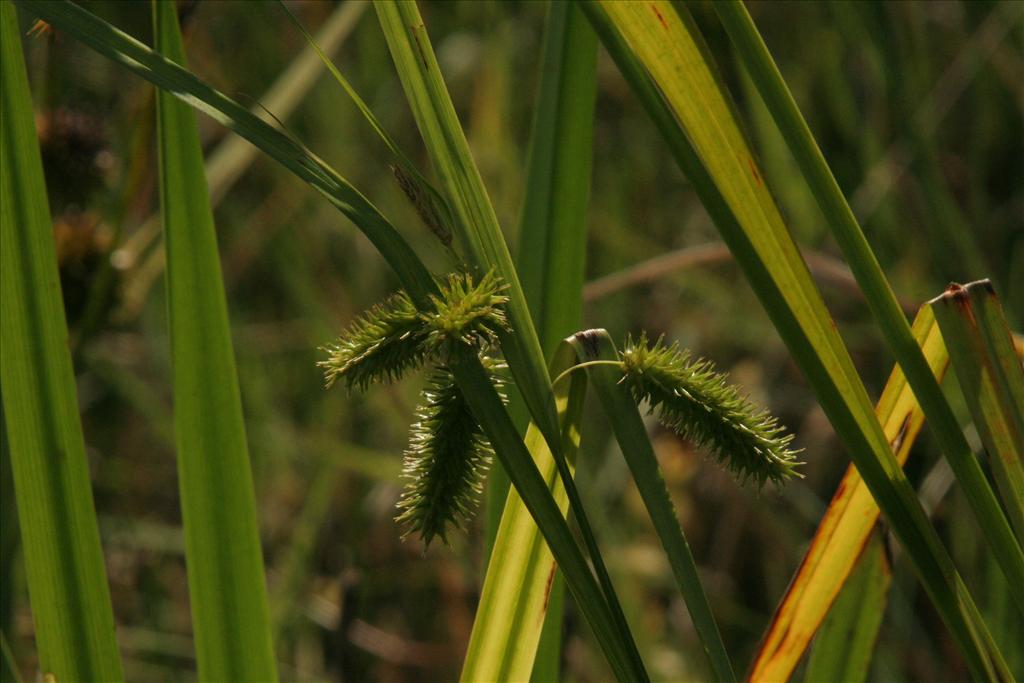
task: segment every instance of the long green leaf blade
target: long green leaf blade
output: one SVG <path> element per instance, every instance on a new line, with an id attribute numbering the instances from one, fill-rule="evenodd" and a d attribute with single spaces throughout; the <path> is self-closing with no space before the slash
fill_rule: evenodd
<path id="1" fill-rule="evenodd" d="M 696 564 L 679 522 L 643 420 L 633 398 L 622 383 L 622 370 L 606 364 L 620 360 L 611 338 L 605 330 L 590 330 L 574 336 L 573 343 L 581 362 L 602 361 L 606 363 L 588 367 L 587 371 L 599 399 L 661 542 L 707 656 L 716 681 L 728 682 L 736 680 L 731 664 L 698 574 Z"/>
<path id="2" fill-rule="evenodd" d="M 409 103 L 452 213 L 455 231 L 473 266 L 484 272 L 494 269 L 508 286 L 508 314 L 512 330 L 499 335 L 502 348 L 519 390 L 539 428 L 554 450 L 558 448 L 558 425 L 550 381 L 540 344 L 511 256 L 444 82 L 425 27 L 414 0 L 382 0 L 375 3 L 375 8 Z"/>
<path id="3" fill-rule="evenodd" d="M 78 407 L 58 272 L 56 252 L 15 6 L 7 1 L 0 4 L 0 252 L 0 301 L 4 319 L 0 329 L 0 378 L 6 434 L 9 447 L 40 671 L 61 681 L 120 681 L 122 673 Z"/>
<path id="4" fill-rule="evenodd" d="M 597 39 L 575 3 L 553 2 L 548 4 L 540 82 L 530 141 L 525 195 L 519 222 L 516 266 L 546 359 L 550 360 L 559 341 L 580 328 L 586 242 L 586 210 L 589 197 L 596 81 Z M 564 589 L 562 576 L 555 572 L 533 674 L 534 680 L 555 680 L 559 678 Z M 494 470 L 488 483 L 488 533 L 496 532 L 508 507 L 508 481 L 502 470 Z M 532 639 L 526 627 L 519 632 L 521 638 Z"/>
<path id="5" fill-rule="evenodd" d="M 377 14 L 412 111 L 453 214 L 454 228 L 474 267 L 482 271 L 495 271 L 508 285 L 507 313 L 512 329 L 498 333 L 502 349 L 516 382 L 517 388 L 561 468 L 565 461 L 559 451 L 561 447 L 551 383 L 537 334 L 505 240 L 443 79 L 426 29 L 414 0 L 381 0 L 375 3 Z M 627 654 L 630 674 L 632 678 L 646 678 L 646 672 L 616 598 L 584 511 L 578 501 L 570 475 L 562 469 L 563 481 L 616 627 L 615 648 Z"/>
<path id="6" fill-rule="evenodd" d="M 512 489 L 508 495 L 490 559 L 460 679 L 468 683 L 479 681 L 525 680 L 531 678 L 542 630 L 550 610 L 557 564 L 518 493 Z M 586 376 L 577 373 L 570 384 L 556 388 L 556 401 L 562 428 L 564 453 L 571 464 L 579 444 L 579 428 L 586 385 Z M 567 513 L 569 501 L 551 452 L 535 424 L 530 424 L 524 441 L 563 516 Z M 559 373 L 575 364 L 575 352 L 568 346 L 560 348 L 551 364 L 551 374 Z M 557 680 L 557 675 L 553 678 L 536 676 L 536 680 Z"/>
<path id="7" fill-rule="evenodd" d="M 200 678 L 212 681 L 272 681 L 277 679 L 271 636 L 255 497 L 226 302 L 195 114 L 189 106 L 165 91 L 157 92 L 158 147 L 160 166 L 160 196 L 167 256 L 167 288 L 173 374 L 175 434 L 193 628 Z M 173 1 L 154 2 L 154 34 L 157 49 L 182 66 L 186 60 Z"/>
<path id="8" fill-rule="evenodd" d="M 516 265 L 546 358 L 550 358 L 563 339 L 579 329 L 582 313 L 582 295 L 586 250 L 586 214 L 590 188 L 596 79 L 597 38 L 580 9 L 573 3 L 552 2 L 549 9 L 539 93 L 531 135 L 526 189 L 519 225 Z"/>
<path id="9" fill-rule="evenodd" d="M 679 165 L 684 170 L 797 363 L 813 387 L 822 406 L 877 502 L 915 563 L 919 576 L 960 646 L 975 677 L 992 677 L 1006 668 L 974 604 L 896 460 L 873 413 L 870 401 L 845 347 L 764 183 L 693 22 L 684 9 L 681 17 L 671 3 L 657 0 L 643 3 L 589 2 L 583 4 L 595 29 L 663 135 Z"/>
<path id="10" fill-rule="evenodd" d="M 604 594 L 574 541 L 561 511 L 549 491 L 548 487 L 480 363 L 462 359 L 451 366 L 473 412 L 484 428 L 502 464 L 544 537 L 579 607 L 588 621 L 618 680 L 647 681 L 646 672 L 635 661 L 635 644 L 624 640 Z"/>
<path id="11" fill-rule="evenodd" d="M 954 415 L 912 334 L 910 326 L 868 242 L 756 27 L 741 0 L 727 0 L 713 4 L 731 40 L 795 158 L 827 222 L 841 247 L 889 346 L 914 391 L 927 418 L 927 424 L 935 435 L 967 497 L 989 542 L 989 547 L 1006 573 L 1019 607 L 1024 613 L 1024 554 L 996 497 L 957 423 Z"/>
<path id="12" fill-rule="evenodd" d="M 1000 305 L 990 282 L 986 280 L 964 285 L 950 285 L 946 292 L 930 302 L 947 345 L 960 387 L 990 459 L 991 467 L 1005 507 L 1019 538 L 1024 538 L 1024 372 L 1013 348 L 1010 332 Z M 1012 594 L 1024 589 L 1010 581 L 1008 588 Z"/>

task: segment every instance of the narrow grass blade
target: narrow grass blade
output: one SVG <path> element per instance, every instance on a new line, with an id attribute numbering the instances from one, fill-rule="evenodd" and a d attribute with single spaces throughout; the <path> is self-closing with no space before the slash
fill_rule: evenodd
<path id="1" fill-rule="evenodd" d="M 428 35 L 414 0 L 382 0 L 374 5 L 409 103 L 452 212 L 455 231 L 473 266 L 481 270 L 494 270 L 508 285 L 510 330 L 498 334 L 502 349 L 516 382 L 519 392 L 560 466 L 565 460 L 561 457 L 557 420 L 550 380 L 537 334 L 507 246 L 444 83 Z M 647 677 L 616 600 L 583 510 L 577 502 L 571 477 L 561 472 L 572 507 L 617 626 L 617 647 L 627 653 L 632 677 Z"/>
<path id="2" fill-rule="evenodd" d="M 21 683 L 21 679 L 18 670 L 17 665 L 7 639 L 5 632 L 0 631 L 0 683 Z"/>
<path id="3" fill-rule="evenodd" d="M 283 132 L 271 126 L 240 104 L 197 78 L 193 74 L 77 5 L 66 0 L 51 2 L 36 0 L 18 0 L 17 4 L 61 31 L 65 31 L 103 55 L 213 118 L 247 140 L 321 193 L 363 232 L 403 281 L 403 285 L 411 295 L 432 291 L 434 284 L 432 277 L 406 242 L 375 206 L 335 170 Z"/>
<path id="4" fill-rule="evenodd" d="M 892 572 L 880 541 L 876 539 L 865 547 L 856 568 L 843 588 L 815 640 L 804 679 L 808 683 L 823 681 L 842 681 L 846 683 L 863 683 L 868 678 L 871 655 L 885 611 L 888 590 L 892 579 Z M 760 680 L 785 680 L 777 678 Z"/>
<path id="5" fill-rule="evenodd" d="M 417 306 L 429 306 L 429 294 L 437 292 L 435 281 L 405 240 L 371 203 L 327 164 L 226 96 L 207 85 L 186 70 L 71 2 L 41 2 L 37 0 L 18 0 L 21 5 L 56 28 L 86 43 L 93 49 L 219 121 L 261 149 L 323 195 L 366 235 L 392 268 Z M 540 528 L 570 588 L 620 680 L 643 679 L 643 675 L 632 674 L 629 656 L 618 634 L 604 596 L 560 512 L 492 384 L 478 361 L 465 361 L 452 368 L 461 387 L 486 432 L 500 460 Z"/>
<path id="6" fill-rule="evenodd" d="M 18 589 L 20 581 L 18 568 L 21 564 L 20 549 L 20 533 L 11 464 L 11 459 L 5 418 L 3 408 L 2 384 L 0 384 L 0 499 L 8 503 L 0 506 L 0 631 L 11 632 L 15 607 L 20 597 Z"/>
<path id="7" fill-rule="evenodd" d="M 991 551 L 998 559 L 1011 585 L 1020 587 L 1021 595 L 1015 598 L 1024 613 L 1024 554 L 997 499 L 959 426 L 953 413 L 912 335 L 910 327 L 880 266 L 766 46 L 741 0 L 726 0 L 713 4 L 736 50 L 794 156 L 861 289 L 885 339 L 913 389 L 928 420 L 929 425 L 973 508 Z"/>
<path id="8" fill-rule="evenodd" d="M 781 681 L 789 678 L 854 568 L 879 516 L 879 509 L 855 467 L 851 465 L 837 488 L 836 492 L 785 595 L 778 605 L 752 665 L 750 681 Z M 876 408 L 876 414 L 900 465 L 904 464 L 924 422 L 924 416 L 898 365 L 891 374 Z M 913 326 L 915 341 L 919 343 L 933 373 L 940 381 L 948 368 L 949 358 L 931 308 L 926 306 L 920 309 Z"/>
<path id="9" fill-rule="evenodd" d="M 430 195 L 426 201 L 437 214 L 434 219 L 442 225 L 429 226 L 434 230 L 442 233 L 442 239 L 450 241 L 450 210 L 438 191 L 424 177 L 383 126 L 369 107 L 328 56 L 319 46 L 318 42 L 305 28 L 283 2 L 279 0 L 282 8 L 300 31 L 335 80 L 339 84 L 370 126 L 391 153 L 393 160 L 401 167 L 409 181 L 418 189 Z"/>
<path id="10" fill-rule="evenodd" d="M 949 350 L 959 384 L 989 457 L 993 474 L 1002 496 L 1002 501 L 1019 538 L 1024 539 L 1024 373 L 1015 352 L 1002 308 L 989 280 L 964 285 L 950 285 L 945 293 L 930 302 Z M 1016 593 L 1024 587 L 1009 585 L 1010 593 Z"/>
<path id="11" fill-rule="evenodd" d="M 555 349 L 565 337 L 581 327 L 582 291 L 586 250 L 586 211 L 589 197 L 596 84 L 597 39 L 575 3 L 553 2 L 548 5 L 539 90 L 531 133 L 525 195 L 520 217 L 515 263 L 546 360 L 550 360 Z M 561 575 L 555 572 L 533 676 L 534 680 L 558 680 L 561 657 L 562 608 L 564 587 Z M 507 510 L 508 478 L 497 468 L 488 480 L 488 534 L 497 531 L 503 510 Z"/>
<path id="12" fill-rule="evenodd" d="M 553 2 L 548 11 L 542 72 L 531 136 L 526 190 L 519 225 L 516 265 L 545 355 L 549 359 L 562 340 L 579 328 L 582 312 L 582 296 L 586 249 L 586 214 L 589 197 L 593 138 L 593 122 L 596 91 L 596 37 L 579 8 L 571 3 Z"/>
<path id="13" fill-rule="evenodd" d="M 4 319 L 0 331 L 0 375 L 6 436 L 8 443 L 40 672 L 59 681 L 99 680 L 120 681 L 122 673 L 78 407 L 49 209 L 15 7 L 7 2 L 0 3 L 0 176 L 0 303 Z"/>
<path id="14" fill-rule="evenodd" d="M 511 480 L 544 537 L 580 609 L 589 623 L 618 680 L 623 681 L 648 681 L 643 664 L 636 661 L 635 647 L 629 634 L 623 635 L 616 617 L 612 612 L 603 589 L 599 587 L 573 539 L 560 509 L 552 497 L 544 480 L 480 363 L 461 359 L 451 366 L 461 387 Z"/>
<path id="15" fill-rule="evenodd" d="M 541 634 L 549 610 L 557 564 L 518 493 L 513 490 L 508 494 L 493 550 L 491 554 L 461 675 L 462 682 L 530 680 Z M 571 381 L 556 388 L 556 399 L 563 438 L 563 452 L 571 466 L 574 462 L 579 443 L 579 428 L 586 385 L 586 376 L 576 372 Z M 568 498 L 551 452 L 535 424 L 531 424 L 527 431 L 525 442 L 563 517 L 568 509 Z M 575 365 L 576 355 L 570 347 L 561 347 L 549 367 L 553 375 Z"/>
<path id="16" fill-rule="evenodd" d="M 540 430 L 554 450 L 558 447 L 558 426 L 551 386 L 539 340 L 508 248 L 445 85 L 425 27 L 414 0 L 382 0 L 374 5 L 409 103 L 452 213 L 455 233 L 471 264 L 482 272 L 493 270 L 509 285 L 508 314 L 512 330 L 500 335 L 501 346 L 522 397 Z"/>
<path id="17" fill-rule="evenodd" d="M 678 520 L 638 407 L 621 381 L 622 371 L 607 364 L 588 366 L 587 373 L 597 394 L 661 542 L 709 661 L 715 681 L 734 682 L 735 676 L 698 574 L 695 562 Z M 605 330 L 590 330 L 576 334 L 572 341 L 580 361 L 618 361 L 619 357 L 611 339 Z"/>
<path id="18" fill-rule="evenodd" d="M 255 497 L 226 302 L 195 114 L 190 107 L 165 91 L 157 92 L 157 110 L 160 194 L 167 258 L 167 290 L 173 374 L 176 445 L 191 608 L 199 674 L 205 680 L 270 681 L 278 679 L 271 638 Z M 180 65 L 186 62 L 173 1 L 154 2 L 154 34 L 157 49 Z"/>
<path id="19" fill-rule="evenodd" d="M 531 133 L 525 194 L 520 216 L 515 264 L 546 360 L 566 336 L 579 329 L 582 312 L 582 279 L 584 275 L 586 238 L 586 209 L 589 197 L 593 131 L 593 111 L 596 94 L 596 38 L 578 8 L 571 3 L 554 2 L 548 4 L 540 82 Z M 488 518 L 496 531 L 497 518 L 504 506 L 507 481 L 493 475 L 489 487 L 494 503 Z"/>
<path id="20" fill-rule="evenodd" d="M 642 3 L 588 2 L 583 5 L 595 29 L 663 135 L 679 165 L 684 170 L 797 363 L 815 391 L 827 416 L 913 562 L 925 587 L 967 659 L 970 670 L 979 678 L 993 677 L 1006 669 L 975 605 L 887 443 L 862 382 L 760 174 L 699 33 L 685 8 L 660 0 Z"/>
<path id="21" fill-rule="evenodd" d="M 154 281 L 162 274 L 165 261 L 164 249 L 160 244 L 150 252 L 143 263 L 138 261 L 160 234 L 159 216 L 152 215 L 118 248 L 119 263 L 133 270 L 122 296 L 121 305 L 127 315 L 134 315 L 142 308 Z M 259 104 L 251 108 L 252 114 L 273 127 L 288 119 L 322 74 L 322 65 L 317 51 L 311 46 L 294 59 L 259 99 Z M 250 166 L 258 151 L 243 138 L 228 135 L 209 154 L 204 166 L 212 204 L 215 208 L 221 200 Z M 347 2 L 339 6 L 324 23 L 317 36 L 317 43 L 324 46 L 324 52 L 333 53 L 353 30 L 364 13 L 366 4 L 358 2 Z"/>

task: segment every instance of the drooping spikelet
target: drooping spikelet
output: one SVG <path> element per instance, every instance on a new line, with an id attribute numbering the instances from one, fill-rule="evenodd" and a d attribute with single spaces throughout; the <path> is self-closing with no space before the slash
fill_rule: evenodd
<path id="1" fill-rule="evenodd" d="M 453 273 L 440 285 L 441 293 L 430 297 L 435 310 L 426 317 L 431 328 L 430 339 L 432 344 L 439 345 L 446 341 L 460 342 L 482 350 L 490 345 L 499 331 L 509 329 L 504 309 L 509 299 L 504 293 L 507 287 L 492 270 L 475 283 L 469 273 Z"/>
<path id="2" fill-rule="evenodd" d="M 364 391 L 371 383 L 396 380 L 406 371 L 421 364 L 429 354 L 431 349 L 427 341 L 430 329 L 405 292 L 400 291 L 372 308 L 355 321 L 341 337 L 338 344 L 327 348 L 330 357 L 317 364 L 324 368 L 327 387 L 341 378 L 349 389 L 357 388 Z"/>
<path id="3" fill-rule="evenodd" d="M 417 410 L 417 418 L 411 428 L 410 441 L 405 455 L 404 476 L 408 481 L 398 505 L 400 513 L 395 520 L 407 527 L 405 534 L 418 533 L 427 546 L 436 535 L 447 545 L 447 532 L 450 526 L 459 527 L 473 515 L 482 489 L 482 479 L 493 457 L 493 450 L 447 366 L 439 366 L 430 378 L 423 403 Z M 495 361 L 483 358 L 484 365 L 493 373 L 498 367 Z"/>
<path id="4" fill-rule="evenodd" d="M 755 406 L 726 381 L 726 376 L 715 372 L 711 362 L 704 360 L 693 360 L 675 344 L 666 347 L 660 339 L 651 346 L 644 334 L 635 343 L 630 339 L 621 355 L 625 374 L 624 379 L 638 403 L 645 399 L 664 425 L 710 452 L 742 480 L 752 478 L 762 485 L 768 480 L 779 482 L 795 474 L 796 452 L 788 449 L 793 435 L 783 435 L 783 429 L 766 410 Z"/>

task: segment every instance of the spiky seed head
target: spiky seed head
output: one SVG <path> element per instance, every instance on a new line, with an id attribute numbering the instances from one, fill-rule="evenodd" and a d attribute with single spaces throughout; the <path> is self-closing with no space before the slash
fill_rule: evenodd
<path id="1" fill-rule="evenodd" d="M 505 291 L 507 287 L 494 272 L 490 271 L 475 283 L 471 273 L 452 273 L 440 286 L 440 295 L 432 295 L 431 299 L 435 310 L 425 317 L 431 329 L 430 342 L 437 347 L 448 341 L 460 343 L 479 349 L 485 349 L 494 342 L 498 332 L 509 329 L 508 323 L 504 308 L 508 301 Z"/>
<path id="2" fill-rule="evenodd" d="M 338 344 L 326 348 L 329 358 L 317 364 L 324 369 L 327 387 L 341 379 L 349 389 L 365 390 L 370 384 L 398 379 L 407 371 L 422 364 L 431 351 L 427 340 L 430 329 L 405 292 L 400 291 L 360 316 L 341 336 Z"/>
<path id="3" fill-rule="evenodd" d="M 769 480 L 777 483 L 795 474 L 797 452 L 789 449 L 793 435 L 784 435 L 782 426 L 765 409 L 757 407 L 727 382 L 726 375 L 715 372 L 711 361 L 692 358 L 676 344 L 667 347 L 661 339 L 651 345 L 644 334 L 635 342 L 629 338 L 621 355 L 625 381 L 637 402 L 647 401 L 651 411 L 656 413 L 662 424 L 710 452 L 743 481 L 752 477 L 760 486 Z"/>
<path id="4" fill-rule="evenodd" d="M 450 528 L 463 526 L 474 514 L 482 488 L 483 477 L 493 457 L 493 451 L 479 424 L 474 417 L 450 370 L 445 366 L 439 366 L 429 380 L 423 403 L 417 410 L 417 418 L 411 428 L 409 444 L 405 454 L 404 474 L 407 484 L 398 504 L 399 513 L 395 520 L 406 527 L 403 537 L 416 532 L 427 547 L 436 535 L 448 545 L 447 533 Z M 481 358 L 494 378 L 500 366 L 494 361 Z"/>
<path id="5" fill-rule="evenodd" d="M 475 283 L 469 273 L 454 273 L 439 286 L 439 294 L 431 296 L 431 310 L 419 312 L 406 293 L 400 291 L 358 318 L 341 337 L 338 344 L 325 348 L 329 358 L 317 364 L 324 368 L 327 386 L 342 378 L 350 390 L 354 388 L 365 390 L 371 383 L 397 380 L 408 370 L 421 365 L 425 360 L 441 352 L 483 352 L 491 345 L 499 331 L 509 329 L 504 307 L 509 299 L 503 292 L 506 288 L 492 271 Z"/>

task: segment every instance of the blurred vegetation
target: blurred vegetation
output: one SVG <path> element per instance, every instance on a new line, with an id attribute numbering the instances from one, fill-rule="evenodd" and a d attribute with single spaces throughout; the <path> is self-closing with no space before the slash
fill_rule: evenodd
<path id="1" fill-rule="evenodd" d="M 215 208 L 256 485 L 280 673 L 285 680 L 453 680 L 460 669 L 481 580 L 481 523 L 446 547 L 401 540 L 394 507 L 407 428 L 425 379 L 422 375 L 357 398 L 323 390 L 322 350 L 353 317 L 396 287 L 395 279 L 366 240 L 322 199 L 268 160 L 258 156 Z M 1017 331 L 1024 322 L 1024 6 L 1011 2 L 806 3 L 757 2 L 750 9 L 907 312 L 954 281 L 991 277 Z M 27 48 L 94 486 L 127 679 L 169 681 L 195 679 L 170 409 L 170 368 L 158 245 L 141 239 L 157 201 L 152 88 L 61 33 L 41 33 Z M 737 662 L 748 661 L 848 461 L 809 390 L 704 212 L 613 63 L 600 53 L 587 271 L 592 281 L 681 249 L 680 267 L 666 273 L 647 267 L 626 288 L 589 290 L 584 323 L 607 327 L 616 339 L 642 329 L 673 338 L 716 363 L 795 432 L 807 478 L 781 489 L 743 488 L 675 435 L 655 434 L 659 457 L 729 648 Z M 523 195 L 526 149 L 538 74 L 544 7 L 539 2 L 424 2 L 422 9 L 456 106 L 511 245 Z M 642 506 L 598 411 L 592 409 L 580 459 L 580 486 L 652 677 L 670 681 L 702 675 L 701 649 Z M 873 396 L 877 395 L 893 364 L 798 172 L 745 74 L 730 60 L 724 34 L 709 7 L 698 5 L 695 13 L 725 74 L 775 193 Z M 241 101 L 254 103 L 306 45 L 276 3 L 219 2 L 183 4 L 182 17 L 192 71 Z M 388 168 L 381 145 L 334 82 L 321 77 L 285 123 L 289 131 L 342 172 L 400 226 L 420 224 Z M 897 557 L 894 587 L 872 666 L 872 679 L 939 681 L 965 678 L 950 641 L 909 570 Z M 1012 619 L 991 561 L 978 552 L 978 529 L 925 434 L 906 466 L 950 541 L 959 568 L 991 619 Z M 421 169 L 429 166 L 371 9 L 335 53 L 335 62 Z M 0 624 L 27 680 L 34 672 L 31 619 L 16 549 L 9 479 L 5 463 Z M 610 677 L 588 630 L 568 600 L 565 677 L 586 682 Z M 139 39 L 152 43 L 147 4 L 96 1 L 82 4 Z M 332 2 L 287 3 L 313 32 L 337 9 Z M 226 130 L 200 116 L 201 134 L 209 151 L 225 138 Z M 1004 652 L 1020 666 L 1021 644 L 1004 643 Z M 424 227 L 416 248 L 427 254 L 434 240 Z M 955 392 L 949 392 L 964 423 L 970 418 Z"/>

